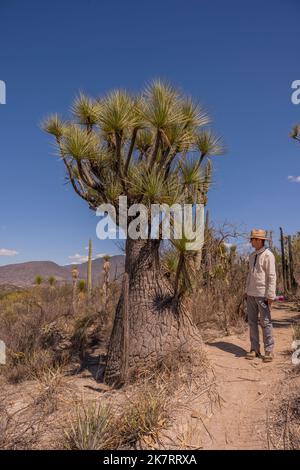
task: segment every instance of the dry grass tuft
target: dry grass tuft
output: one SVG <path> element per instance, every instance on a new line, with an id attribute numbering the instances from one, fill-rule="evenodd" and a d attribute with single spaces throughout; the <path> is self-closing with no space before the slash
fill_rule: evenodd
<path id="1" fill-rule="evenodd" d="M 142 445 L 143 441 L 149 442 L 151 441 L 155 442 L 158 438 L 158 432 L 167 426 L 169 414 L 167 395 L 167 390 L 164 383 L 152 383 L 146 382 L 137 392 L 133 397 L 127 399 L 130 401 L 125 405 L 125 409 L 119 420 L 120 426 L 120 441 L 122 446 L 134 447 L 138 444 Z"/>
<path id="2" fill-rule="evenodd" d="M 275 396 L 276 403 L 268 417 L 267 425 L 269 441 L 269 447 L 274 449 L 293 450 L 299 450 L 300 446 L 300 395 L 299 391 L 300 383 L 299 366 L 293 369 L 279 389 Z"/>
<path id="3" fill-rule="evenodd" d="M 42 409 L 44 413 L 48 414 L 52 413 L 58 409 L 59 394 L 64 391 L 64 381 L 63 368 L 60 366 L 56 366 L 58 367 L 50 368 L 45 370 L 37 376 L 40 391 L 38 396 L 33 403 L 38 406 Z"/>

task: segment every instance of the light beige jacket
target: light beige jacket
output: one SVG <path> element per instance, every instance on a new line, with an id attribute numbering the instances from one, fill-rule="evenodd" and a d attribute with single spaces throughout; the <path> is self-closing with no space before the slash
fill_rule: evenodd
<path id="1" fill-rule="evenodd" d="M 250 254 L 249 259 L 249 270 L 246 285 L 246 291 L 247 295 L 257 297 L 263 297 L 267 299 L 275 299 L 276 295 L 276 279 L 275 258 L 272 252 L 268 248 L 264 247 L 263 248 Z"/>

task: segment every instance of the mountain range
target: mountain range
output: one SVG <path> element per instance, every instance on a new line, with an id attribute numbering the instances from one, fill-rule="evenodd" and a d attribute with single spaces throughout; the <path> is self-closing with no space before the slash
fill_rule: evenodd
<path id="1" fill-rule="evenodd" d="M 79 273 L 79 279 L 87 279 L 87 262 L 80 264 L 73 264 L 61 266 L 51 261 L 32 261 L 22 263 L 0 266 L 0 285 L 13 285 L 22 287 L 34 284 L 36 277 L 41 276 L 46 282 L 51 275 L 59 282 L 70 282 L 72 279 L 72 269 L 77 266 Z M 125 258 L 123 255 L 118 255 L 110 257 L 110 280 L 118 277 L 123 273 Z M 103 258 L 99 258 L 92 261 L 92 276 L 94 282 L 101 282 L 103 271 Z"/>

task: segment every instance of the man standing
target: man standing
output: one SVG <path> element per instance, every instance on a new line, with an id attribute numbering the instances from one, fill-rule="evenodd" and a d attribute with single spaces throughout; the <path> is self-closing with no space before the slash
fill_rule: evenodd
<path id="1" fill-rule="evenodd" d="M 271 305 L 276 295 L 276 279 L 275 258 L 272 252 L 265 246 L 266 232 L 260 229 L 255 229 L 251 231 L 250 240 L 252 245 L 255 250 L 249 257 L 249 269 L 246 286 L 247 310 L 251 347 L 250 352 L 246 354 L 246 359 L 252 360 L 256 357 L 261 357 L 260 350 L 258 320 L 259 317 L 262 329 L 265 354 L 263 358 L 264 363 L 273 361 L 273 351 L 274 345 L 273 330 L 271 318 Z"/>

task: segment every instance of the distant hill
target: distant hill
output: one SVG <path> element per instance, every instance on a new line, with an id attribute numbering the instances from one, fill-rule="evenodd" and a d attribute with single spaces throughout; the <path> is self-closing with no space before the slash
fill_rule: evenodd
<path id="1" fill-rule="evenodd" d="M 85 279 L 87 276 L 87 263 L 66 265 L 62 266 L 50 261 L 33 261 L 23 263 L 0 266 L 0 286 L 5 285 L 11 285 L 23 287 L 34 284 L 36 276 L 40 275 L 46 280 L 51 276 L 55 277 L 57 281 L 66 281 L 70 282 L 72 279 L 72 269 L 76 266 L 79 271 L 79 279 Z M 118 277 L 124 270 L 125 257 L 122 255 L 112 256 L 110 260 L 111 265 L 110 274 L 110 278 Z M 102 277 L 103 258 L 99 258 L 92 261 L 93 282 L 100 282 Z"/>

